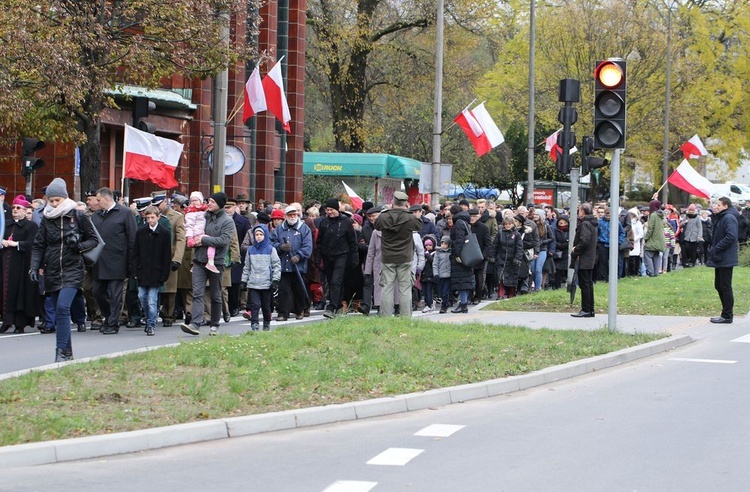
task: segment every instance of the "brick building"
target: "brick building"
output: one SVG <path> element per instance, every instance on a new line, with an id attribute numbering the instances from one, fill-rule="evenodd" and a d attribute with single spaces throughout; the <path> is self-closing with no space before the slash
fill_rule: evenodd
<path id="1" fill-rule="evenodd" d="M 291 134 L 281 130 L 270 111 L 251 118 L 246 125 L 241 121 L 244 85 L 254 65 L 250 64 L 229 67 L 228 110 L 240 105 L 239 114 L 227 125 L 227 147 L 234 146 L 244 155 L 244 166 L 235 174 L 225 176 L 225 190 L 230 197 L 243 193 L 249 196 L 255 205 L 260 200 L 300 201 L 302 197 L 304 114 L 306 0 L 273 0 L 263 3 L 260 12 L 261 21 L 258 39 L 258 51 L 275 55 L 274 60 L 283 57 L 282 70 L 291 118 Z M 183 156 L 175 174 L 179 187 L 175 190 L 188 194 L 196 189 L 207 195 L 210 191 L 210 153 L 213 146 L 213 80 L 188 80 L 177 76 L 167 80 L 159 90 L 147 90 L 141 87 L 125 86 L 111 93 L 122 110 L 107 109 L 101 114 L 102 130 L 101 185 L 120 190 L 122 185 L 123 125 L 133 123 L 131 97 L 148 97 L 153 109 L 144 121 L 154 123 L 159 136 L 178 140 L 185 145 Z M 85 190 L 75 189 L 75 147 L 71 144 L 47 142 L 46 147 L 35 155 L 44 159 L 45 165 L 34 173 L 32 180 L 33 197 L 40 196 L 40 189 L 56 177 L 62 177 L 76 194 Z M 0 159 L 0 186 L 7 186 L 9 199 L 25 191 L 27 184 L 21 173 L 20 142 Z M 134 198 L 147 195 L 158 187 L 150 182 L 130 181 L 128 196 Z M 232 32 L 239 36 L 246 36 L 245 19 L 233 18 Z M 265 75 L 273 66 L 272 62 L 261 66 L 261 76 Z"/>

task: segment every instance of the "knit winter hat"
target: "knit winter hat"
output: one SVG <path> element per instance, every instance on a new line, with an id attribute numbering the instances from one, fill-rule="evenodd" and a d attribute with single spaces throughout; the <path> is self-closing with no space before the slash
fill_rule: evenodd
<path id="1" fill-rule="evenodd" d="M 220 208 L 224 208 L 228 199 L 228 196 L 223 192 L 217 192 L 210 195 L 210 198 L 214 200 Z"/>
<path id="2" fill-rule="evenodd" d="M 190 194 L 190 200 L 192 200 L 196 198 L 200 200 L 200 201 L 202 204 L 205 200 L 204 196 L 201 192 L 197 191 L 195 191 Z"/>
<path id="3" fill-rule="evenodd" d="M 652 200 L 649 204 L 649 208 L 650 212 L 654 212 L 661 209 L 662 204 L 659 200 L 655 199 L 656 200 Z"/>
<path id="4" fill-rule="evenodd" d="M 338 200 L 334 198 L 331 198 L 327 200 L 325 204 L 325 208 L 331 208 L 337 210 L 339 210 L 340 205 Z"/>
<path id="5" fill-rule="evenodd" d="M 285 215 L 283 211 L 279 209 L 276 209 L 272 211 L 271 215 L 271 219 L 284 219 L 285 217 Z"/>
<path id="6" fill-rule="evenodd" d="M 451 240 L 449 235 L 443 235 L 441 239 L 441 243 L 451 244 L 452 241 Z"/>
<path id="7" fill-rule="evenodd" d="M 66 182 L 61 178 L 56 178 L 47 186 L 46 193 L 47 198 L 60 197 L 65 198 L 69 198 L 69 196 L 66 187 Z"/>
<path id="8" fill-rule="evenodd" d="M 694 204 L 690 204 L 688 208 L 688 212 L 696 212 L 696 205 Z"/>

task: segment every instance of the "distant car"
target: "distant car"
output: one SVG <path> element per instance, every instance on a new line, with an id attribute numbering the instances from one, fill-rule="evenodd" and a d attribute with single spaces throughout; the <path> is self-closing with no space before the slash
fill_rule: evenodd
<path id="1" fill-rule="evenodd" d="M 747 185 L 736 183 L 727 183 L 723 184 L 714 184 L 714 192 L 711 196 L 711 202 L 714 203 L 722 196 L 728 197 L 731 201 L 733 205 L 742 207 L 750 204 L 750 189 Z"/>
<path id="2" fill-rule="evenodd" d="M 485 188 L 477 187 L 472 184 L 467 184 L 463 186 L 455 184 L 450 184 L 450 193 L 444 196 L 448 199 L 470 199 L 474 200 L 479 199 L 497 200 L 500 195 L 500 190 L 496 188 Z"/>

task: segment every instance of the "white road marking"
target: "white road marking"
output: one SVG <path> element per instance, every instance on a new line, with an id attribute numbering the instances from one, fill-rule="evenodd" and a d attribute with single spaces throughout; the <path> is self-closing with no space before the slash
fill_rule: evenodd
<path id="1" fill-rule="evenodd" d="M 746 343 L 750 343 L 750 334 L 731 340 L 731 342 Z"/>
<path id="2" fill-rule="evenodd" d="M 432 437 L 448 437 L 465 427 L 464 425 L 433 424 L 433 425 L 428 426 L 417 432 L 413 435 L 419 436 Z"/>
<path id="3" fill-rule="evenodd" d="M 401 448 L 390 448 L 376 456 L 367 462 L 367 464 L 372 465 L 397 466 L 403 466 L 420 454 L 424 452 L 424 449 Z"/>
<path id="4" fill-rule="evenodd" d="M 0 336 L 0 340 L 4 339 L 8 339 L 20 337 L 25 337 L 32 336 L 41 335 L 41 333 L 37 331 L 38 332 L 28 332 L 20 334 L 10 333 L 9 334 Z"/>
<path id="5" fill-rule="evenodd" d="M 323 492 L 368 492 L 374 488 L 378 482 L 356 481 L 341 480 L 335 482 L 327 487 Z"/>
<path id="6" fill-rule="evenodd" d="M 732 360 L 724 360 L 706 359 L 684 358 L 671 358 L 667 360 L 689 362 L 709 363 L 720 364 L 733 364 L 738 361 Z"/>

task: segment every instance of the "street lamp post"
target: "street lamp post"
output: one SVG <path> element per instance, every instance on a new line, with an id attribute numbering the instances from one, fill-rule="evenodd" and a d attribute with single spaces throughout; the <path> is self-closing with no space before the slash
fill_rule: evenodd
<path id="1" fill-rule="evenodd" d="M 669 125 L 670 109 L 671 87 L 671 24 L 672 10 L 677 0 L 674 0 L 667 5 L 667 35 L 666 58 L 666 78 L 665 99 L 664 122 L 663 152 L 662 173 L 662 184 L 667 182 L 669 170 L 668 164 L 669 160 Z M 663 186 L 661 202 L 667 204 L 669 191 L 667 186 Z"/>
<path id="2" fill-rule="evenodd" d="M 527 202 L 533 202 L 534 196 L 534 170 L 535 126 L 534 122 L 535 104 L 535 0 L 530 0 L 529 67 L 529 102 L 528 125 L 527 171 Z"/>

